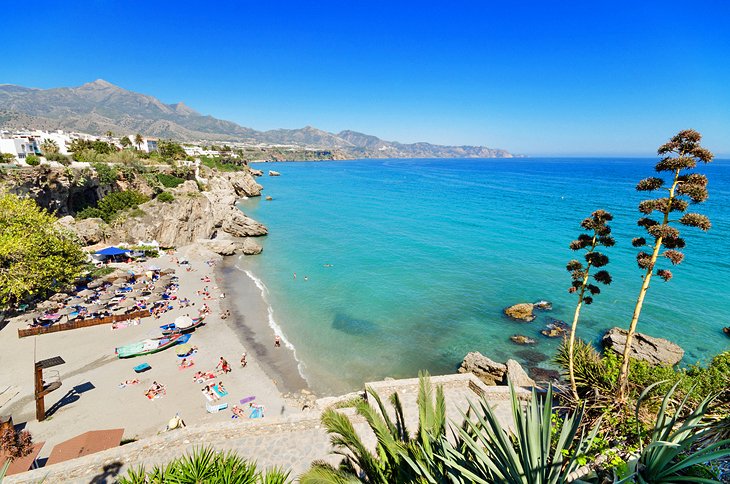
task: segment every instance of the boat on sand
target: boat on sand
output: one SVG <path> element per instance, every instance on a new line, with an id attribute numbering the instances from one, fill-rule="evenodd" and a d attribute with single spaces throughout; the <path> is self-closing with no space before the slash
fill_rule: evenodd
<path id="1" fill-rule="evenodd" d="M 116 348 L 115 352 L 118 358 L 122 359 L 151 354 L 159 352 L 178 344 L 186 343 L 192 335 L 179 333 L 157 338 L 147 339 Z"/>

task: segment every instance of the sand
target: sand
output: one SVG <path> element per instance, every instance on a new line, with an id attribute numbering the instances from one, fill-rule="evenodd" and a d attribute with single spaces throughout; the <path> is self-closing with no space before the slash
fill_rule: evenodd
<path id="1" fill-rule="evenodd" d="M 174 268 L 181 281 L 177 297 L 189 298 L 196 305 L 167 312 L 159 319 L 143 318 L 140 325 L 114 330 L 110 324 L 19 339 L 16 333 L 21 323 L 13 321 L 0 331 L 0 415 L 11 415 L 16 424 L 25 422 L 35 441 L 47 441 L 39 457 L 47 457 L 55 444 L 89 430 L 124 428 L 124 439 L 137 439 L 156 434 L 164 430 L 168 421 L 178 413 L 189 426 L 231 419 L 230 409 L 213 414 L 206 411 L 206 399 L 200 389 L 205 385 L 192 382 L 195 371 L 213 370 L 222 355 L 234 370 L 216 378 L 215 382 L 222 381 L 229 394 L 218 402 L 231 406 L 247 396 L 256 396 L 255 402 L 265 406 L 265 419 L 281 418 L 300 411 L 298 402 L 284 397 L 283 391 L 297 391 L 307 386 L 295 370 L 293 356 L 287 348 L 273 348 L 274 333 L 266 322 L 266 313 L 256 286 L 235 288 L 236 307 L 227 304 L 233 297 L 222 298 L 215 268 L 206 264 L 204 258 L 187 254 L 193 270 L 189 272 L 175 264 L 170 255 L 150 260 L 144 266 L 154 264 L 162 268 Z M 147 356 L 120 360 L 115 357 L 114 347 L 161 335 L 159 327 L 182 315 L 196 316 L 204 301 L 213 311 L 206 318 L 206 325 L 193 332 L 189 343 L 198 347 L 192 368 L 179 370 L 179 360 L 173 348 Z M 35 420 L 33 369 L 34 361 L 61 355 L 66 363 L 46 371 L 46 380 L 51 380 L 56 370 L 63 384 L 61 388 L 46 396 L 47 419 L 41 423 Z M 143 395 L 153 381 L 166 385 L 167 394 L 151 401 Z M 144 362 L 148 362 L 152 370 L 136 375 L 132 367 Z M 139 377 L 140 384 L 119 388 L 119 382 Z M 195 291 L 209 288 L 212 299 L 207 301 Z M 239 362 L 243 352 L 247 352 L 248 365 L 243 369 Z M 227 308 L 231 308 L 231 318 L 224 320 L 219 315 Z M 212 278 L 209 284 L 200 280 L 205 276 Z"/>

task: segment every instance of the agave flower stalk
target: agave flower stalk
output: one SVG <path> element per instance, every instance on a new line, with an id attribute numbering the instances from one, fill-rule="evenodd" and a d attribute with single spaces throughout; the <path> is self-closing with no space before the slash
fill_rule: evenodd
<path id="1" fill-rule="evenodd" d="M 574 251 L 584 250 L 585 265 L 576 259 L 569 261 L 565 268 L 571 273 L 572 283 L 568 292 L 579 294 L 570 333 L 568 350 L 569 354 L 568 363 L 569 375 L 572 392 L 575 399 L 579 399 L 574 371 L 574 355 L 575 335 L 583 303 L 589 306 L 593 301 L 593 297 L 600 294 L 600 288 L 589 282 L 592 268 L 599 268 L 608 264 L 609 260 L 607 256 L 597 250 L 598 247 L 611 247 L 616 244 L 611 234 L 611 229 L 608 222 L 614 219 L 610 212 L 600 209 L 595 211 L 587 218 L 582 221 L 581 227 L 591 233 L 583 233 L 568 246 Z M 599 283 L 607 285 L 611 283 L 611 275 L 605 270 L 600 270 L 593 275 L 594 280 Z"/>
<path id="2" fill-rule="evenodd" d="M 683 130 L 658 149 L 658 154 L 663 157 L 655 166 L 656 173 L 671 173 L 670 183 L 666 186 L 664 178 L 652 177 L 640 181 L 636 187 L 637 191 L 646 191 L 667 190 L 668 196 L 642 201 L 638 207 L 639 211 L 646 215 L 638 220 L 638 225 L 644 227 L 648 234 L 654 239 L 651 253 L 640 251 L 637 256 L 638 267 L 645 270 L 642 284 L 627 335 L 619 378 L 619 400 L 625 400 L 628 390 L 629 357 L 633 338 L 646 294 L 653 275 L 657 275 L 666 282 L 672 278 L 672 272 L 666 269 L 656 269 L 657 260 L 661 256 L 669 260 L 672 265 L 679 265 L 685 256 L 679 249 L 685 248 L 685 241 L 681 237 L 678 229 L 669 224 L 673 222 L 707 231 L 711 226 L 710 220 L 704 215 L 696 213 L 685 213 L 690 203 L 703 203 L 708 198 L 707 179 L 703 174 L 691 173 L 699 161 L 709 163 L 714 157 L 710 151 L 700 146 L 701 135 L 693 130 Z M 632 242 L 633 247 L 640 247 L 648 245 L 645 237 L 637 237 Z M 674 212 L 683 214 L 679 219 L 673 220 L 669 218 Z M 658 212 L 661 222 L 648 216 L 654 212 Z"/>

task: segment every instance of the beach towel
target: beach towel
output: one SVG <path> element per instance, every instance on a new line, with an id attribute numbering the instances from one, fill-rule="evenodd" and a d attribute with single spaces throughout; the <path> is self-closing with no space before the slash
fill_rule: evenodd
<path id="1" fill-rule="evenodd" d="M 255 400 L 257 398 L 254 396 L 248 396 L 250 397 L 246 397 L 240 400 L 240 404 L 243 404 L 251 402 Z"/>
<path id="2" fill-rule="evenodd" d="M 223 397 L 228 395 L 228 392 L 226 391 L 221 391 L 218 386 L 219 385 L 214 385 L 212 388 L 216 395 L 220 396 L 218 397 Z"/>
<path id="3" fill-rule="evenodd" d="M 257 406 L 252 409 L 252 410 L 249 416 L 249 418 L 253 419 L 256 418 L 263 418 L 263 406 Z"/>

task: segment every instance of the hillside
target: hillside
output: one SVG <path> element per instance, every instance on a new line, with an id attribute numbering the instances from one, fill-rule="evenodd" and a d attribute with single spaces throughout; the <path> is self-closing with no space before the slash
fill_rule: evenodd
<path id="1" fill-rule="evenodd" d="M 7 129 L 60 129 L 85 132 L 101 135 L 108 131 L 119 133 L 141 133 L 145 135 L 187 141 L 219 141 L 262 143 L 322 149 L 338 149 L 352 157 L 436 157 L 440 158 L 459 157 L 477 157 L 481 158 L 512 157 L 508 151 L 477 146 L 444 146 L 427 143 L 403 144 L 352 131 L 345 131 L 335 134 L 309 126 L 299 129 L 283 129 L 259 131 L 228 121 L 201 114 L 182 103 L 166 104 L 154 97 L 130 91 L 100 79 L 80 86 L 46 89 L 38 89 L 12 85 L 0 85 L 0 127 Z"/>

